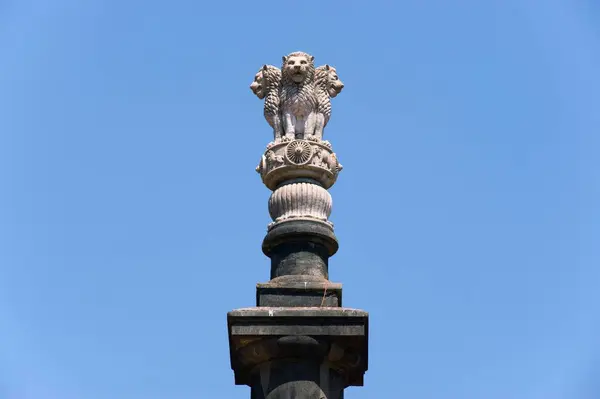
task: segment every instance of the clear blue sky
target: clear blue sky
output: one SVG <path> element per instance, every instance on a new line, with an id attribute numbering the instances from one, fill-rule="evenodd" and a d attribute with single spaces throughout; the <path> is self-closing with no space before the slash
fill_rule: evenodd
<path id="1" fill-rule="evenodd" d="M 468 399 L 600 399 L 600 161 L 600 7 L 593 0 L 461 0 L 249 2 L 62 0 L 4 0 L 0 8 L 0 399 L 148 399 L 249 398 L 249 388 L 235 386 L 229 364 L 226 311 L 255 304 L 255 283 L 268 280 L 270 264 L 259 248 L 268 222 L 267 201 L 269 194 L 254 169 L 272 133 L 262 116 L 262 106 L 247 87 L 263 63 L 279 64 L 282 55 L 301 49 L 315 55 L 317 63 L 335 65 L 347 88 L 334 101 L 333 116 L 326 132 L 345 168 L 333 190 L 333 215 L 341 251 L 329 262 L 332 281 L 344 282 L 344 305 L 371 311 L 370 364 L 365 387 L 347 389 L 347 398 Z"/>

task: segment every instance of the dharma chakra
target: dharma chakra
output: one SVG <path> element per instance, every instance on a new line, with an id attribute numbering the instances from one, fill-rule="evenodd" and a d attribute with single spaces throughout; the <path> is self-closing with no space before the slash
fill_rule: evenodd
<path id="1" fill-rule="evenodd" d="M 299 165 L 303 165 L 309 162 L 313 154 L 312 148 L 308 142 L 303 140 L 296 140 L 289 143 L 286 148 L 285 153 L 286 157 L 292 164 Z"/>

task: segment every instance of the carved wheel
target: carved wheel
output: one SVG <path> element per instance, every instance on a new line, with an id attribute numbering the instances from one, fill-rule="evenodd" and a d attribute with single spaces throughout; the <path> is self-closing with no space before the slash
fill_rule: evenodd
<path id="1" fill-rule="evenodd" d="M 313 155 L 313 150 L 311 146 L 307 141 L 301 140 L 294 140 L 289 143 L 286 148 L 285 153 L 287 160 L 293 164 L 298 165 L 303 165 L 309 162 Z"/>

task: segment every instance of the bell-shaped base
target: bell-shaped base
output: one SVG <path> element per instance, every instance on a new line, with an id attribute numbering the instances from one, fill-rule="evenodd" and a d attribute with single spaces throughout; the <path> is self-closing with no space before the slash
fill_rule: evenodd
<path id="1" fill-rule="evenodd" d="M 332 205 L 332 198 L 328 191 L 321 186 L 318 182 L 308 179 L 295 179 L 279 186 L 272 194 L 269 200 L 269 213 L 274 222 L 268 227 L 271 228 L 276 224 L 283 221 L 300 218 L 317 220 L 332 225 L 328 220 L 331 213 Z"/>

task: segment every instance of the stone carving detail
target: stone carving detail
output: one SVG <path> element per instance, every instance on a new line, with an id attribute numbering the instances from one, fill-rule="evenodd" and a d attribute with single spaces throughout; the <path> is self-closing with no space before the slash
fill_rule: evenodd
<path id="1" fill-rule="evenodd" d="M 338 242 L 331 222 L 332 198 L 328 190 L 336 181 L 342 167 L 330 143 L 323 140 L 323 132 L 331 117 L 331 100 L 345 88 L 333 66 L 325 65 L 315 68 L 314 57 L 301 51 L 283 57 L 281 69 L 271 65 L 263 65 L 256 74 L 250 88 L 257 97 L 264 100 L 264 116 L 273 131 L 273 140 L 266 146 L 256 170 L 271 193 L 268 203 L 268 211 L 272 220 L 262 244 L 262 252 L 271 259 L 270 282 L 257 285 L 256 307 L 229 312 L 227 317 L 231 363 L 237 385 L 250 385 L 252 399 L 343 399 L 345 386 L 362 386 L 368 363 L 368 314 L 363 311 L 342 307 L 342 286 L 329 281 L 329 258 L 338 251 Z"/>
<path id="2" fill-rule="evenodd" d="M 342 90 L 344 86 L 342 82 L 337 75 L 337 72 L 335 68 L 328 65 L 317 67 L 315 80 L 316 80 L 318 106 L 317 111 L 317 115 L 314 136 L 315 140 L 322 140 L 324 127 L 327 125 L 331 115 L 331 98 L 336 97 Z"/>
<path id="3" fill-rule="evenodd" d="M 310 135 L 314 134 L 316 119 L 317 103 L 317 96 L 314 79 L 315 74 L 314 57 L 302 52 L 295 52 L 283 57 L 282 76 L 280 87 L 280 97 L 281 117 L 284 127 L 286 138 L 293 139 L 298 135 L 302 138 L 306 138 Z"/>
<path id="4" fill-rule="evenodd" d="M 286 145 L 285 155 L 287 160 L 293 164 L 298 165 L 303 165 L 309 162 L 313 155 L 313 148 L 307 141 L 301 140 L 295 140 Z"/>
<path id="5" fill-rule="evenodd" d="M 312 179 L 326 189 L 333 185 L 342 167 L 328 142 L 318 141 L 295 140 L 288 142 L 270 143 L 255 170 L 261 175 L 263 181 L 271 190 L 275 190 L 277 186 L 288 180 L 301 178 Z"/>
<path id="6" fill-rule="evenodd" d="M 284 157 L 281 155 L 277 155 L 271 150 L 266 152 L 266 161 L 270 164 L 275 168 L 280 166 L 284 164 Z"/>
<path id="7" fill-rule="evenodd" d="M 323 140 L 323 132 L 330 119 L 331 113 L 331 99 L 337 96 L 345 87 L 338 76 L 336 68 L 328 64 L 315 68 L 313 55 L 302 52 L 294 52 L 282 58 L 281 68 L 271 65 L 263 65 L 256 74 L 250 88 L 257 97 L 264 100 L 264 117 L 273 130 L 273 141 L 269 143 L 256 169 L 261 176 L 263 183 L 273 192 L 269 200 L 269 212 L 273 220 L 269 228 L 291 219 L 306 218 L 333 226 L 328 220 L 331 211 L 332 197 L 327 191 L 335 182 L 342 167 L 329 142 Z"/>
<path id="8" fill-rule="evenodd" d="M 254 94 L 260 99 L 264 99 L 264 117 L 273 129 L 275 143 L 297 139 L 310 139 L 318 142 L 322 140 L 324 127 L 328 124 L 331 113 L 331 99 L 341 92 L 344 86 L 340 80 L 334 67 L 327 65 L 315 68 L 314 63 L 314 57 L 304 52 L 295 52 L 283 57 L 282 69 L 269 65 L 264 65 L 257 73 L 250 87 Z"/>
<path id="9" fill-rule="evenodd" d="M 279 89 L 281 80 L 281 71 L 277 67 L 270 65 L 264 65 L 256 74 L 253 82 L 250 87 L 254 94 L 260 99 L 264 99 L 264 115 L 266 120 L 273 129 L 275 142 L 281 140 L 283 133 L 283 127 L 281 121 L 279 93 Z"/>
<path id="10" fill-rule="evenodd" d="M 316 166 L 326 168 L 332 171 L 338 172 L 342 170 L 342 165 L 338 162 L 336 154 L 328 152 L 321 148 L 319 148 L 315 151 L 315 155 L 312 159 L 311 163 Z"/>
<path id="11" fill-rule="evenodd" d="M 328 191 L 319 185 L 307 182 L 297 182 L 284 185 L 276 189 L 272 194 L 269 200 L 269 212 L 272 219 L 276 223 L 292 218 L 310 218 L 326 222 L 331 213 L 332 203 L 332 198 Z"/>

